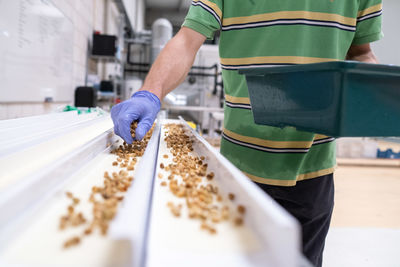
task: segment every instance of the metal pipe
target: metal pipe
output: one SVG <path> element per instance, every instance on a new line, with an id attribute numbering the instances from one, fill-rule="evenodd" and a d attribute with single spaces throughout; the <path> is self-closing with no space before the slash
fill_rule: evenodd
<path id="1" fill-rule="evenodd" d="M 176 106 L 167 105 L 163 106 L 163 109 L 182 111 L 193 111 L 210 112 L 223 112 L 224 109 L 223 108 L 213 107 L 195 106 Z"/>
<path id="2" fill-rule="evenodd" d="M 188 75 L 189 76 L 207 77 L 215 77 L 215 74 L 201 73 L 199 73 L 189 72 Z M 149 72 L 149 69 L 126 69 L 123 71 L 128 72 L 146 73 Z"/>

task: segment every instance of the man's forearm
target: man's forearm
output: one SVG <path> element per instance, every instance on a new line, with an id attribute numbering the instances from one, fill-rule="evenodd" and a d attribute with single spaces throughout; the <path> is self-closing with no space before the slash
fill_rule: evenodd
<path id="1" fill-rule="evenodd" d="M 146 90 L 151 92 L 158 96 L 161 101 L 164 97 L 164 96 L 174 89 L 184 80 L 194 61 L 197 51 L 205 40 L 204 36 L 188 28 L 182 28 L 173 39 L 171 39 L 159 55 L 151 68 L 149 73 L 146 78 L 143 87 L 139 90 Z"/>
<path id="2" fill-rule="evenodd" d="M 371 63 L 378 63 L 378 61 L 373 52 L 372 51 L 365 54 L 358 55 L 351 57 L 347 57 L 348 60 L 358 61 L 362 62 Z"/>
<path id="3" fill-rule="evenodd" d="M 370 44 L 365 44 L 363 45 L 351 46 L 347 54 L 346 59 L 346 60 L 350 60 L 363 62 L 368 63 L 378 63 L 378 61 L 372 50 L 370 46 Z"/>

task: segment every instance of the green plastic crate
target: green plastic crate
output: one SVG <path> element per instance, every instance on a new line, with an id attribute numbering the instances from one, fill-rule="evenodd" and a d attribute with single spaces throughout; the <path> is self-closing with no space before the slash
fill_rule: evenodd
<path id="1" fill-rule="evenodd" d="M 240 74 L 245 74 L 255 123 L 279 127 L 293 126 L 300 130 L 323 134 L 336 137 L 400 136 L 400 66 L 371 64 L 349 61 L 332 62 L 240 70 Z"/>

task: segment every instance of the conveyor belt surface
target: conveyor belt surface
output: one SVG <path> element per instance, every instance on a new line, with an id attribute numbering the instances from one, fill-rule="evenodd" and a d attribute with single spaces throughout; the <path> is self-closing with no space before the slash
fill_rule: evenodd
<path id="1" fill-rule="evenodd" d="M 87 221 L 91 221 L 92 207 L 89 198 L 93 186 L 100 186 L 104 179 L 104 172 L 118 172 L 120 167 L 112 165 L 117 156 L 109 152 L 123 141 L 111 134 L 112 122 L 108 117 L 93 124 L 85 124 L 71 132 L 19 151 L 19 155 L 26 160 L 41 153 L 47 154 L 47 158 L 33 160 L 39 164 L 20 171 L 11 172 L 7 179 L 15 182 L 4 183 L 1 189 L 4 194 L 0 199 L 0 208 L 5 216 L 0 217 L 0 266 L 9 266 L 14 264 L 26 266 L 186 266 L 223 266 L 297 266 L 301 259 L 299 233 L 297 222 L 267 196 L 237 169 L 183 122 L 178 120 L 164 120 L 159 118 L 152 137 L 142 158 L 138 160 L 135 170 L 130 173 L 135 179 L 118 208 L 116 218 L 112 221 L 107 235 L 103 236 L 96 232 L 82 239 L 80 244 L 67 249 L 62 248 L 64 241 L 85 229 L 86 225 L 60 231 L 59 226 L 60 217 L 65 214 L 70 201 L 64 194 L 71 191 L 81 201 L 75 208 L 84 214 Z M 214 172 L 215 176 L 210 183 L 218 188 L 224 200 L 220 205 L 228 205 L 233 212 L 239 204 L 246 207 L 243 226 L 235 226 L 232 220 L 222 222 L 216 225 L 217 234 L 212 234 L 200 229 L 201 221 L 188 218 L 183 199 L 176 198 L 167 187 L 160 185 L 162 179 L 156 178 L 160 172 L 167 178 L 166 170 L 160 170 L 160 163 L 168 164 L 172 156 L 165 143 L 165 126 L 169 123 L 182 124 L 186 132 L 193 141 L 193 155 L 203 156 L 208 165 L 208 172 Z M 183 205 L 181 216 L 177 218 L 172 215 L 166 203 L 171 201 Z M 6 168 L 13 155 L 0 158 L 0 163 Z M 233 202 L 228 200 L 227 193 L 232 193 L 236 196 Z M 46 193 L 38 194 L 40 188 L 45 188 Z M 14 202 L 18 212 L 14 212 L 13 205 L 9 200 Z M 55 162 L 64 159 L 58 166 Z M 58 174 L 53 177 L 49 175 L 54 173 Z M 163 158 L 166 153 L 168 159 Z"/>

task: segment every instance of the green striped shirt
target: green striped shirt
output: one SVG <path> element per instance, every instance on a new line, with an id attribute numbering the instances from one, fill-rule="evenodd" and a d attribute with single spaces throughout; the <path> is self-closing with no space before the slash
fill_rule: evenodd
<path id="1" fill-rule="evenodd" d="M 183 26 L 190 28 L 212 39 L 216 31 L 220 31 L 219 49 L 225 92 L 225 115 L 221 146 L 221 153 L 225 156 L 254 181 L 267 184 L 289 186 L 295 185 L 297 181 L 313 178 L 332 173 L 336 164 L 334 139 L 330 137 L 302 131 L 289 127 L 283 129 L 254 124 L 245 76 L 237 74 L 240 68 L 263 67 L 274 65 L 297 64 L 344 60 L 350 46 L 372 42 L 381 38 L 381 21 L 382 5 L 381 0 L 264 0 L 193 0 Z"/>

